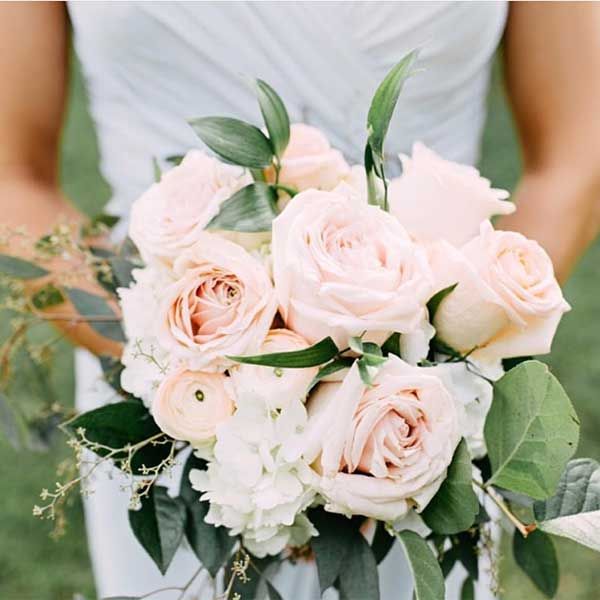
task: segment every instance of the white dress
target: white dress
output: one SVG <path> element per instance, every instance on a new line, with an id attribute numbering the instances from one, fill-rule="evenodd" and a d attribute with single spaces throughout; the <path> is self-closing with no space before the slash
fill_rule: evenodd
<path id="1" fill-rule="evenodd" d="M 305 121 L 326 131 L 333 145 L 343 151 L 350 162 L 360 162 L 365 140 L 366 114 L 372 94 L 384 75 L 407 51 L 421 46 L 420 65 L 424 70 L 409 80 L 402 94 L 385 145 L 390 157 L 409 150 L 413 142 L 419 139 L 449 159 L 475 164 L 485 115 L 491 60 L 503 31 L 507 12 L 506 2 L 106 2 L 69 2 L 75 45 L 85 75 L 101 153 L 101 170 L 114 192 L 107 210 L 126 217 L 131 202 L 152 182 L 152 157 L 162 158 L 201 145 L 185 120 L 194 116 L 229 115 L 260 124 L 260 112 L 241 74 L 256 76 L 268 81 L 284 99 L 293 121 Z M 182 585 L 199 566 L 194 556 L 186 547 L 179 550 L 166 576 L 162 577 L 128 530 L 127 500 L 114 473 L 99 476 L 85 505 L 90 551 L 99 597 L 141 595 L 160 588 Z M 77 406 L 85 411 L 111 400 L 110 393 L 101 381 L 96 359 L 81 350 L 77 355 Z M 382 600 L 410 600 L 412 579 L 397 544 L 380 567 Z M 286 600 L 318 600 L 319 594 L 314 565 L 283 568 L 274 583 Z M 456 566 L 447 585 L 448 599 L 457 600 L 464 571 Z M 185 599 L 213 598 L 205 581 L 199 580 Z M 492 598 L 484 568 L 478 587 L 477 599 Z M 179 599 L 178 592 L 156 595 L 161 600 Z"/>

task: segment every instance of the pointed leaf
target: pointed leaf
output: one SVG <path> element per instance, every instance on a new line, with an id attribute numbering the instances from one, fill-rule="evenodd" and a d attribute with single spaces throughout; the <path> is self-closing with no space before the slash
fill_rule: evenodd
<path id="1" fill-rule="evenodd" d="M 592 459 L 586 458 L 580 458 L 569 462 L 561 478 L 555 495 L 544 501 L 538 501 L 534 503 L 534 512 L 539 528 L 548 533 L 568 538 L 600 552 L 600 463 Z"/>
<path id="2" fill-rule="evenodd" d="M 60 289 L 59 289 L 51 283 L 48 284 L 39 289 L 31 298 L 32 304 L 39 310 L 44 310 L 44 309 L 62 304 L 65 300 L 64 296 Z"/>
<path id="3" fill-rule="evenodd" d="M 464 581 L 461 590 L 460 600 L 475 600 L 475 594 L 474 581 L 469 575 Z"/>
<path id="4" fill-rule="evenodd" d="M 265 168 L 272 163 L 273 155 L 270 142 L 260 129 L 252 125 L 236 119 L 224 117 L 205 117 L 189 120 L 190 124 L 196 133 L 208 147 L 225 160 L 230 163 L 251 168 Z"/>
<path id="5" fill-rule="evenodd" d="M 395 332 L 385 342 L 382 347 L 382 351 L 384 356 L 388 356 L 389 354 L 393 354 L 401 358 L 400 345 L 400 333 Z"/>
<path id="6" fill-rule="evenodd" d="M 398 533 L 398 538 L 402 544 L 406 555 L 413 578 L 414 583 L 416 600 L 444 600 L 445 596 L 445 589 L 444 578 L 439 564 L 427 542 L 416 533 L 408 529 Z"/>
<path id="7" fill-rule="evenodd" d="M 376 560 L 371 548 L 360 531 L 355 531 L 351 543 L 348 548 L 339 574 L 340 590 L 344 598 L 348 600 L 379 600 L 380 596 L 379 587 L 379 580 Z"/>
<path id="8" fill-rule="evenodd" d="M 283 102 L 276 92 L 264 81 L 257 79 L 255 82 L 256 91 L 261 111 L 269 136 L 274 152 L 278 157 L 282 156 L 288 144 L 290 136 L 290 120 L 285 106 Z"/>
<path id="9" fill-rule="evenodd" d="M 506 373 L 494 386 L 494 400 L 486 420 L 484 432 L 493 474 L 488 483 L 530 496 L 536 499 L 544 499 L 554 493 L 565 465 L 576 449 L 579 435 L 579 422 L 571 402 L 560 384 L 544 364 L 538 361 L 526 361 Z"/>
<path id="10" fill-rule="evenodd" d="M 327 337 L 311 347 L 302 350 L 296 351 L 273 353 L 250 356 L 228 356 L 227 358 L 237 362 L 248 364 L 287 368 L 303 368 L 317 366 L 324 364 L 333 358 L 338 354 L 339 350 L 331 338 Z"/>
<path id="11" fill-rule="evenodd" d="M 101 297 L 77 288 L 66 288 L 66 292 L 69 299 L 72 303 L 79 314 L 83 317 L 91 319 L 89 322 L 90 327 L 103 336 L 118 342 L 122 342 L 126 341 L 121 324 L 120 320 L 105 300 Z"/>
<path id="12" fill-rule="evenodd" d="M 455 289 L 459 282 L 457 282 L 437 292 L 427 303 L 427 307 L 429 315 L 429 321 L 433 322 L 436 313 L 439 306 L 444 299 Z"/>
<path id="13" fill-rule="evenodd" d="M 211 229 L 216 229 L 246 232 L 262 232 L 271 230 L 272 221 L 277 215 L 276 207 L 277 195 L 271 186 L 261 182 L 256 182 L 241 189 L 221 204 L 219 213 L 211 220 L 207 227 Z"/>
<path id="14" fill-rule="evenodd" d="M 327 377 L 341 370 L 351 367 L 355 359 L 348 357 L 338 357 L 321 367 L 309 386 L 308 391 L 312 390 L 317 383 Z"/>
<path id="15" fill-rule="evenodd" d="M 380 564 L 385 558 L 396 540 L 397 539 L 387 531 L 384 523 L 380 521 L 377 524 L 371 547 L 377 564 Z"/>
<path id="16" fill-rule="evenodd" d="M 539 530 L 535 530 L 525 538 L 515 530 L 513 538 L 513 552 L 516 563 L 542 592 L 549 598 L 553 598 L 557 591 L 559 580 L 559 567 L 555 549 L 551 537 Z"/>
<path id="17" fill-rule="evenodd" d="M 49 271 L 29 261 L 5 254 L 0 254 L 0 274 L 7 275 L 7 276 L 26 280 L 39 278 L 47 275 Z"/>
<path id="18" fill-rule="evenodd" d="M 472 526 L 479 512 L 479 504 L 472 483 L 472 467 L 470 455 L 465 440 L 462 439 L 456 450 L 446 478 L 437 493 L 424 510 L 421 515 L 428 527 L 436 533 L 449 535 L 458 533 L 467 529 Z"/>

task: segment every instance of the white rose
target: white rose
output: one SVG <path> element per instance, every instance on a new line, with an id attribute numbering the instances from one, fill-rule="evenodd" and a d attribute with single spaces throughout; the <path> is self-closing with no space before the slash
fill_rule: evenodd
<path id="1" fill-rule="evenodd" d="M 506 191 L 491 188 L 489 181 L 481 177 L 476 168 L 445 160 L 419 142 L 413 145 L 413 157 L 401 156 L 403 171 L 402 176 L 391 181 L 388 194 L 391 211 L 408 231 L 422 240 L 444 239 L 455 245 L 461 245 L 476 235 L 481 221 L 497 214 L 508 214 L 514 212 L 515 205 L 504 200 L 509 197 Z"/>

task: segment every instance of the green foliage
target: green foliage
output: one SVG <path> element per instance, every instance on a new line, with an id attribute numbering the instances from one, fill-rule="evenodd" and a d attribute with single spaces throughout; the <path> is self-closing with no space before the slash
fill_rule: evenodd
<path id="1" fill-rule="evenodd" d="M 6 439 L 14 449 L 19 450 L 23 447 L 21 441 L 24 425 L 20 416 L 12 407 L 8 399 L 4 393 L 0 392 L 0 429 Z"/>
<path id="2" fill-rule="evenodd" d="M 383 522 L 379 521 L 376 525 L 376 529 L 371 546 L 373 554 L 377 563 L 380 564 L 385 558 L 396 540 L 396 538 L 388 532 Z"/>
<path id="3" fill-rule="evenodd" d="M 472 469 L 471 458 L 464 438 L 458 446 L 454 454 L 452 462 L 448 470 L 447 476 L 437 493 L 424 510 L 421 515 L 428 527 L 437 534 L 455 534 L 466 530 L 473 525 L 479 511 L 479 504 L 472 485 Z"/>
<path id="4" fill-rule="evenodd" d="M 227 560 L 236 541 L 235 537 L 230 536 L 228 530 L 222 527 L 218 527 L 208 524 L 204 520 L 209 508 L 209 502 L 200 500 L 201 493 L 192 488 L 189 478 L 190 470 L 195 469 L 206 470 L 206 462 L 198 458 L 192 452 L 184 465 L 180 489 L 180 497 L 185 506 L 187 516 L 185 530 L 185 534 L 190 546 L 200 561 L 210 574 L 214 577 Z"/>
<path id="5" fill-rule="evenodd" d="M 261 111 L 269 136 L 270 141 L 274 152 L 277 157 L 282 156 L 288 144 L 290 136 L 290 120 L 285 106 L 283 102 L 276 92 L 264 81 L 257 79 L 254 83 Z"/>
<path id="6" fill-rule="evenodd" d="M 494 386 L 494 400 L 486 420 L 484 433 L 492 468 L 492 476 L 487 484 L 492 484 L 539 499 L 544 499 L 553 493 L 566 463 L 576 449 L 579 433 L 579 422 L 573 407 L 561 385 L 549 371 L 547 366 L 537 361 L 526 361 L 506 373 Z"/>
<path id="7" fill-rule="evenodd" d="M 148 495 L 142 499 L 142 505 L 140 510 L 129 510 L 129 522 L 135 536 L 144 549 L 152 559 L 160 571 L 164 576 L 181 542 L 183 536 L 186 513 L 183 500 L 169 496 L 166 488 L 155 485 L 151 489 Z"/>
<path id="8" fill-rule="evenodd" d="M 513 553 L 516 562 L 519 566 L 542 592 L 549 598 L 553 598 L 558 588 L 559 578 L 559 567 L 555 549 L 551 538 L 539 529 L 529 534 L 526 538 L 515 530 L 513 537 Z"/>
<path id="9" fill-rule="evenodd" d="M 246 167 L 260 169 L 267 167 L 272 163 L 273 155 L 271 143 L 261 130 L 252 125 L 236 119 L 225 117 L 205 117 L 190 120 L 190 124 L 196 133 L 209 148 L 227 162 Z"/>
<path id="10" fill-rule="evenodd" d="M 208 224 L 208 229 L 218 229 L 245 232 L 263 232 L 271 230 L 272 221 L 277 215 L 276 205 L 277 195 L 273 187 L 261 182 L 256 182 L 241 189 L 221 204 L 219 213 Z"/>
<path id="11" fill-rule="evenodd" d="M 72 303 L 79 314 L 87 319 L 90 319 L 89 324 L 92 328 L 104 337 L 120 342 L 126 341 L 121 324 L 120 320 L 105 300 L 101 297 L 77 288 L 66 288 L 66 292 L 69 299 Z"/>
<path id="12" fill-rule="evenodd" d="M 393 354 L 401 358 L 400 343 L 400 333 L 395 332 L 385 341 L 382 347 L 382 352 L 384 356 L 388 356 L 389 354 Z"/>
<path id="13" fill-rule="evenodd" d="M 427 303 L 427 307 L 429 315 L 429 319 L 432 323 L 438 308 L 441 303 L 456 287 L 459 283 L 455 283 L 437 292 Z"/>
<path id="14" fill-rule="evenodd" d="M 323 364 L 334 358 L 340 352 L 331 337 L 327 337 L 316 344 L 306 349 L 295 351 L 273 353 L 250 356 L 228 356 L 227 358 L 240 363 L 285 368 L 302 368 L 318 366 Z"/>
<path id="15" fill-rule="evenodd" d="M 34 279 L 42 277 L 49 273 L 47 270 L 33 263 L 23 259 L 4 254 L 0 254 L 0 273 L 14 278 L 26 280 Z"/>
<path id="16" fill-rule="evenodd" d="M 474 581 L 470 576 L 465 579 L 461 588 L 460 600 L 475 600 L 475 594 Z"/>
<path id="17" fill-rule="evenodd" d="M 380 596 L 379 589 L 379 582 L 376 559 L 371 548 L 360 531 L 353 530 L 352 540 L 346 551 L 339 575 L 340 591 L 345 600 L 379 600 Z"/>
<path id="18" fill-rule="evenodd" d="M 431 550 L 426 540 L 413 531 L 406 530 L 396 534 L 403 547 L 413 578 L 416 600 L 444 600 L 445 596 L 445 589 L 444 578 L 439 564 Z"/>
<path id="19" fill-rule="evenodd" d="M 33 294 L 31 300 L 34 307 L 39 310 L 43 310 L 63 303 L 65 299 L 63 294 L 60 289 L 55 286 L 51 283 L 48 283 Z"/>
<path id="20" fill-rule="evenodd" d="M 317 383 L 327 377 L 341 370 L 351 367 L 354 361 L 355 360 L 349 357 L 337 357 L 332 360 L 320 368 L 316 376 L 314 377 L 309 386 L 308 391 L 312 390 Z"/>
<path id="21" fill-rule="evenodd" d="M 368 342 L 362 342 L 361 338 L 357 337 L 352 337 L 349 341 L 349 348 L 361 356 L 358 361 L 358 366 L 359 374 L 363 383 L 368 386 L 373 386 L 373 380 L 381 366 L 386 362 L 387 358 L 383 356 L 382 349 L 376 344 Z"/>

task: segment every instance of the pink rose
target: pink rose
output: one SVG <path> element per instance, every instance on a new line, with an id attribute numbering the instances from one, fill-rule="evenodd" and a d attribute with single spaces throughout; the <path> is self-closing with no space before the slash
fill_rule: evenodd
<path id="1" fill-rule="evenodd" d="M 193 245 L 213 217 L 218 214 L 221 203 L 243 187 L 251 183 L 253 178 L 242 168 L 226 164 L 197 150 L 192 150 L 187 154 L 182 163 L 164 174 L 159 182 L 152 185 L 132 206 L 129 234 L 147 263 L 158 261 L 169 265 L 186 249 Z M 236 235 L 228 232 L 224 235 Z"/>
<path id="2" fill-rule="evenodd" d="M 472 357 L 489 363 L 504 358 L 549 353 L 554 335 L 562 314 L 570 309 L 555 278 L 551 260 L 540 245 L 518 233 L 505 231 L 495 231 L 488 220 L 481 224 L 480 234 L 459 250 L 443 242 L 433 246 L 431 253 L 431 261 L 436 277 L 436 288 L 441 289 L 458 282 L 458 286 L 439 305 L 433 323 L 440 338 L 458 351 L 467 352 L 477 348 Z"/>
<path id="3" fill-rule="evenodd" d="M 159 428 L 176 440 L 186 441 L 195 446 L 204 444 L 215 436 L 217 425 L 221 423 L 233 413 L 234 403 L 229 378 L 222 374 L 181 370 L 168 375 L 161 383 L 152 404 L 152 414 Z"/>
<path id="4" fill-rule="evenodd" d="M 203 232 L 196 243 L 179 257 L 174 264 L 174 273 L 178 279 L 166 289 L 162 303 L 158 337 L 161 346 L 175 357 L 184 361 L 191 370 L 226 368 L 230 363 L 225 356 L 252 353 L 260 347 L 270 327 L 277 309 L 275 295 L 268 273 L 262 264 L 241 247 L 216 235 Z"/>
<path id="5" fill-rule="evenodd" d="M 454 400 L 440 378 L 427 369 L 411 366 L 391 354 L 375 378 L 373 387 L 366 387 L 361 381 L 356 362 L 352 367 L 343 382 L 321 384 L 308 402 L 309 421 L 301 446 L 305 457 L 321 475 L 319 490 L 327 501 L 326 510 L 351 515 L 361 515 L 389 522 L 402 518 L 413 506 L 419 511 L 423 509 L 439 489 L 460 438 L 457 411 Z"/>
<path id="6" fill-rule="evenodd" d="M 350 174 L 350 168 L 339 151 L 332 148 L 323 133 L 314 127 L 299 123 L 291 125 L 290 141 L 282 157 L 279 182 L 295 188 L 300 191 L 312 188 L 331 190 L 345 177 Z M 267 174 L 268 181 L 274 181 L 274 169 L 268 169 Z"/>
<path id="7" fill-rule="evenodd" d="M 510 214 L 516 209 L 513 203 L 505 201 L 509 192 L 491 188 L 488 180 L 481 177 L 477 169 L 473 167 L 446 161 L 419 142 L 413 145 L 413 157 L 402 155 L 403 172 L 401 177 L 392 180 L 389 186 L 390 210 L 410 233 L 423 240 L 444 239 L 455 245 L 463 244 L 476 235 L 481 222 L 497 214 Z"/>
<path id="8" fill-rule="evenodd" d="M 414 244 L 395 218 L 378 208 L 337 193 L 309 190 L 294 197 L 285 209 L 273 222 L 273 275 L 281 312 L 287 326 L 313 343 L 328 335 L 332 336 L 341 349 L 347 346 L 349 337 L 369 332 L 369 339 L 381 342 L 391 332 L 409 332 L 417 328 L 423 319 L 425 304 L 431 295 L 433 280 L 424 250 Z"/>
<path id="9" fill-rule="evenodd" d="M 239 398 L 243 399 L 249 393 L 252 397 L 259 395 L 265 399 L 271 409 L 279 409 L 284 408 L 293 400 L 304 399 L 307 393 L 309 385 L 318 372 L 318 368 L 276 368 L 241 364 L 238 368 L 232 369 L 231 373 Z M 286 329 L 271 329 L 258 352 L 262 354 L 301 350 L 309 346 L 308 342 L 298 334 Z"/>

